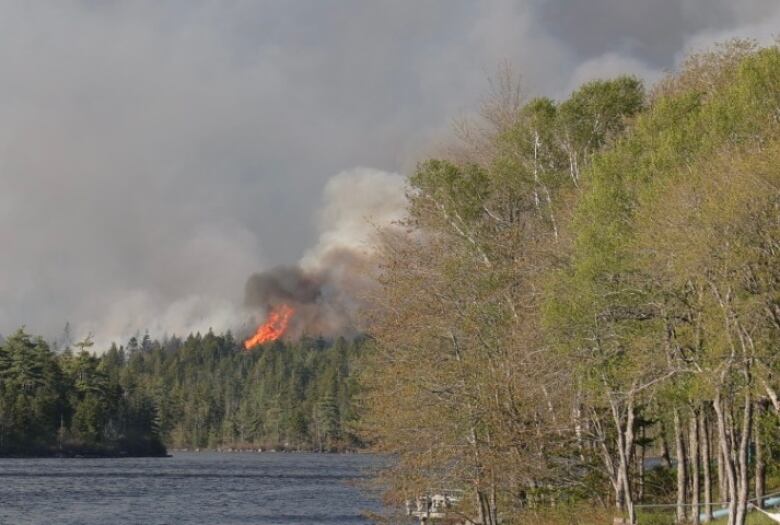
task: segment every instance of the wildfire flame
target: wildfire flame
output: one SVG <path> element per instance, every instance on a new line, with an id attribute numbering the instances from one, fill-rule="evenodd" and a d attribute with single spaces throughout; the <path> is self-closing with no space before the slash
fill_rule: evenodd
<path id="1" fill-rule="evenodd" d="M 244 347 L 248 350 L 255 346 L 265 343 L 274 341 L 280 338 L 286 331 L 290 320 L 294 313 L 294 309 L 286 304 L 281 305 L 273 308 L 269 313 L 264 323 L 260 325 L 252 336 L 244 341 Z"/>

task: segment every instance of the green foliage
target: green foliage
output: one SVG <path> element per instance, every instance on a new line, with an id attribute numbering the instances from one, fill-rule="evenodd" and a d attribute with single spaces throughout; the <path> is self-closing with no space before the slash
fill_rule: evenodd
<path id="1" fill-rule="evenodd" d="M 560 127 L 565 131 L 566 140 L 570 142 L 575 150 L 592 153 L 598 151 L 611 139 L 623 132 L 630 117 L 640 112 L 645 106 L 645 95 L 641 81 L 633 77 L 623 76 L 609 80 L 595 80 L 581 86 L 564 102 L 560 105 L 559 112 Z"/>
<path id="2" fill-rule="evenodd" d="M 42 339 L 32 337 L 20 329 L 0 345 L 0 454 L 40 454 L 63 453 L 118 454 L 161 454 L 165 452 L 155 425 L 156 409 L 142 392 L 133 392 L 123 389 L 117 380 L 103 372 L 102 360 L 83 350 L 75 357 L 69 350 L 59 355 L 53 353 Z"/>
<path id="3" fill-rule="evenodd" d="M 641 82 L 631 76 L 588 82 L 561 102 L 539 97 L 523 105 L 505 76 L 495 99 L 486 103 L 482 125 L 458 129 L 464 144 L 444 158 L 422 162 L 412 177 L 409 231 L 387 233 L 379 246 L 386 261 L 376 319 L 371 331 L 379 350 L 367 373 L 368 427 L 379 449 L 397 454 L 398 466 L 387 475 L 395 499 L 440 483 L 471 488 L 480 522 L 492 524 L 491 506 L 521 521 L 578 522 L 561 503 L 576 509 L 583 499 L 605 503 L 605 494 L 634 521 L 636 500 L 678 501 L 681 522 L 694 485 L 681 467 L 645 469 L 642 458 L 657 458 L 673 447 L 677 465 L 688 464 L 688 475 L 706 464 L 686 456 L 707 444 L 708 466 L 715 470 L 715 455 L 725 450 L 719 474 L 737 507 L 732 518 L 740 522 L 747 503 L 734 480 L 765 476 L 776 486 L 776 416 L 756 415 L 763 406 L 779 411 L 780 263 L 780 49 L 737 40 L 693 56 L 646 96 Z M 675 512 L 639 516 L 639 522 L 667 523 Z M 748 455 L 750 445 L 759 450 L 751 425 L 758 418 L 761 462 Z"/>
<path id="4" fill-rule="evenodd" d="M 695 84 L 696 88 L 670 90 L 657 97 L 651 107 L 636 118 L 630 132 L 617 140 L 614 147 L 596 156 L 584 177 L 585 190 L 573 219 L 575 248 L 569 274 L 561 273 L 551 278 L 551 290 L 576 290 L 576 294 L 551 293 L 547 319 L 551 326 L 565 326 L 574 339 L 600 341 L 602 351 L 613 341 L 616 346 L 606 356 L 621 357 L 617 364 L 624 376 L 631 376 L 630 370 L 645 369 L 647 363 L 642 357 L 653 351 L 645 345 L 648 337 L 662 338 L 662 313 L 657 306 L 665 301 L 658 296 L 658 271 L 666 270 L 661 261 L 645 264 L 643 258 L 664 248 L 655 237 L 650 247 L 639 237 L 649 230 L 662 231 L 658 221 L 670 220 L 678 210 L 690 209 L 691 202 L 676 201 L 678 209 L 659 210 L 655 203 L 666 202 L 680 192 L 696 163 L 710 158 L 725 149 L 754 147 L 765 144 L 777 129 L 776 112 L 780 102 L 780 52 L 776 49 L 765 49 L 742 57 L 739 62 L 725 64 L 720 76 L 729 78 L 716 84 Z M 683 243 L 692 247 L 691 231 L 685 231 L 685 241 L 672 249 L 678 262 L 685 254 Z M 638 346 L 631 364 L 625 360 L 633 354 L 622 352 L 628 342 Z M 596 86 L 587 85 L 580 90 L 584 95 Z M 679 274 L 682 283 L 692 275 Z M 573 115 L 583 114 L 581 109 L 571 109 Z M 605 97 L 614 90 L 602 89 Z M 641 102 L 626 102 L 641 108 Z M 710 168 L 702 166 L 702 177 Z M 583 103 L 574 103 L 573 108 L 580 108 Z M 721 216 L 728 221 L 735 217 Z"/>
<path id="5" fill-rule="evenodd" d="M 565 356 L 578 362 L 578 375 L 592 404 L 633 411 L 624 399 L 652 400 L 656 416 L 667 419 L 673 410 L 690 419 L 690 411 L 720 403 L 737 412 L 747 399 L 765 396 L 777 368 L 776 348 L 780 327 L 775 315 L 779 277 L 777 264 L 780 142 L 778 112 L 780 105 L 780 50 L 773 48 L 759 50 L 736 47 L 694 62 L 694 67 L 658 90 L 651 105 L 634 119 L 630 130 L 597 155 L 582 177 L 583 191 L 571 223 L 574 240 L 569 266 L 550 275 L 545 313 L 547 330 Z"/>
<path id="6" fill-rule="evenodd" d="M 482 214 L 483 204 L 487 197 L 487 175 L 480 167 L 472 164 L 462 169 L 446 161 L 430 160 L 420 165 L 416 173 L 410 180 L 411 185 L 423 195 L 432 200 L 443 213 L 463 221 L 470 221 Z"/>
<path id="7" fill-rule="evenodd" d="M 195 334 L 184 340 L 150 341 L 146 350 L 138 349 L 117 369 L 123 386 L 143 392 L 159 409 L 159 428 L 165 443 L 177 448 L 281 448 L 323 450 L 351 448 L 360 445 L 349 427 L 355 416 L 350 405 L 355 389 L 351 375 L 352 363 L 360 348 L 360 342 L 337 341 L 328 343 L 320 339 L 307 338 L 295 343 L 276 342 L 245 352 L 230 334 L 216 335 L 210 332 L 205 335 Z M 112 359 L 109 351 L 102 360 Z"/>
<path id="8" fill-rule="evenodd" d="M 127 349 L 113 345 L 101 356 L 88 353 L 89 344 L 78 344 L 82 350 L 75 354 L 68 348 L 58 355 L 50 351 L 46 343 L 21 330 L 0 344 L 0 454 L 92 453 L 97 454 L 164 454 L 163 442 L 178 448 L 226 447 L 334 450 L 360 446 L 353 429 L 356 416 L 351 404 L 356 388 L 351 376 L 353 363 L 362 343 L 339 340 L 329 343 L 321 339 L 307 339 L 291 344 L 278 342 L 247 352 L 230 335 L 194 334 L 183 340 L 175 338 L 160 342 L 147 337 L 130 339 Z"/>

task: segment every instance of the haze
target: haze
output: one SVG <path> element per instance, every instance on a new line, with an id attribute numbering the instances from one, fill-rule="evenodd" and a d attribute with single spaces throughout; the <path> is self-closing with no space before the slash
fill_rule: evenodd
<path id="1" fill-rule="evenodd" d="M 23 326 L 55 339 L 69 320 L 77 337 L 92 331 L 98 341 L 118 340 L 148 329 L 156 336 L 197 330 L 233 328 L 242 322 L 243 285 L 250 273 L 297 261 L 326 239 L 342 238 L 331 230 L 372 214 L 365 206 L 366 176 L 379 181 L 376 191 L 403 192 L 397 174 L 408 172 L 422 153 L 445 135 L 452 115 L 470 113 L 488 88 L 488 76 L 506 61 L 521 73 L 526 92 L 564 94 L 584 80 L 630 71 L 652 83 L 687 51 L 737 35 L 769 40 L 780 25 L 780 4 L 775 0 L 610 0 L 367 2 L 359 1 L 117 2 L 0 2 L 0 247 L 0 334 Z M 323 189 L 338 174 L 341 185 L 352 176 L 358 190 L 337 197 Z M 382 210 L 380 219 L 394 216 L 392 211 Z"/>

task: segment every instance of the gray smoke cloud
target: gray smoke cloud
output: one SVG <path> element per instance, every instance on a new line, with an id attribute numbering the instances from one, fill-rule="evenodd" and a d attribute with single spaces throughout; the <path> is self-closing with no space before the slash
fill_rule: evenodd
<path id="1" fill-rule="evenodd" d="M 172 1 L 96 2 L 89 0 L 45 1 L 0 3 L 0 247 L 0 334 L 21 326 L 54 339 L 69 320 L 77 337 L 91 331 L 99 342 L 120 341 L 146 328 L 154 335 L 235 328 L 248 322 L 242 294 L 250 273 L 299 260 L 301 269 L 314 274 L 328 243 L 348 234 L 328 234 L 312 217 L 332 175 L 362 165 L 393 173 L 406 173 L 455 118 L 477 107 L 492 71 L 508 60 L 522 76 L 528 94 L 564 96 L 582 80 L 624 72 L 635 73 L 650 81 L 677 64 L 685 52 L 734 35 L 769 40 L 780 25 L 780 4 L 775 0 L 589 0 L 510 0 L 338 1 Z M 336 220 L 344 207 L 331 210 Z"/>
<path id="2" fill-rule="evenodd" d="M 283 303 L 295 309 L 287 336 L 294 339 L 304 335 L 331 337 L 350 337 L 359 333 L 358 318 L 363 299 L 373 284 L 370 274 L 376 262 L 371 248 L 375 231 L 379 227 L 391 227 L 405 216 L 406 203 L 404 179 L 401 175 L 368 168 L 358 168 L 335 175 L 326 185 L 323 197 L 323 205 L 318 215 L 320 235 L 318 241 L 296 265 L 282 265 L 250 276 L 245 286 L 245 306 L 251 311 L 259 312 L 261 318 Z"/>
<path id="3" fill-rule="evenodd" d="M 330 252 L 320 268 L 305 270 L 296 265 L 279 266 L 250 276 L 245 287 L 245 306 L 251 311 L 259 312 L 258 321 L 274 309 L 282 305 L 290 306 L 295 310 L 285 337 L 293 339 L 306 335 L 330 338 L 341 336 L 348 338 L 358 334 L 357 318 L 361 294 L 358 284 L 364 282 L 360 275 L 367 260 L 352 251 Z M 357 279 L 343 278 L 354 275 Z"/>

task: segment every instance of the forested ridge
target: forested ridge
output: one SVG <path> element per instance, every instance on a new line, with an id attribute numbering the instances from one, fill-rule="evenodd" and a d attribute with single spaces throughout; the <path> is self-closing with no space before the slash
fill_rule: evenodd
<path id="1" fill-rule="evenodd" d="M 759 506 L 768 490 L 779 488 L 780 290 L 780 49 L 737 40 L 689 57 L 679 69 L 650 89 L 631 76 L 585 83 L 564 100 L 524 98 L 509 70 L 497 76 L 477 120 L 458 124 L 456 140 L 438 156 L 420 163 L 409 181 L 410 209 L 405 226 L 380 233 L 381 286 L 369 317 L 376 348 L 363 375 L 363 433 L 376 449 L 396 454 L 398 461 L 383 477 L 388 499 L 401 503 L 440 487 L 465 491 L 456 511 L 476 523 L 609 523 L 616 517 L 628 523 L 696 523 L 724 509 L 729 525 L 745 523 L 749 499 Z"/>
<path id="2" fill-rule="evenodd" d="M 148 336 L 131 338 L 126 346 L 112 345 L 108 350 L 96 353 L 88 339 L 53 351 L 47 343 L 20 330 L 0 343 L 0 455 L 164 455 L 166 446 L 186 449 L 215 448 L 337 451 L 356 448 L 359 444 L 352 428 L 354 416 L 350 401 L 355 386 L 350 364 L 360 345 L 360 341 L 305 339 L 295 343 L 276 342 L 247 352 L 230 334 L 193 334 L 184 339 L 153 340 Z"/>

